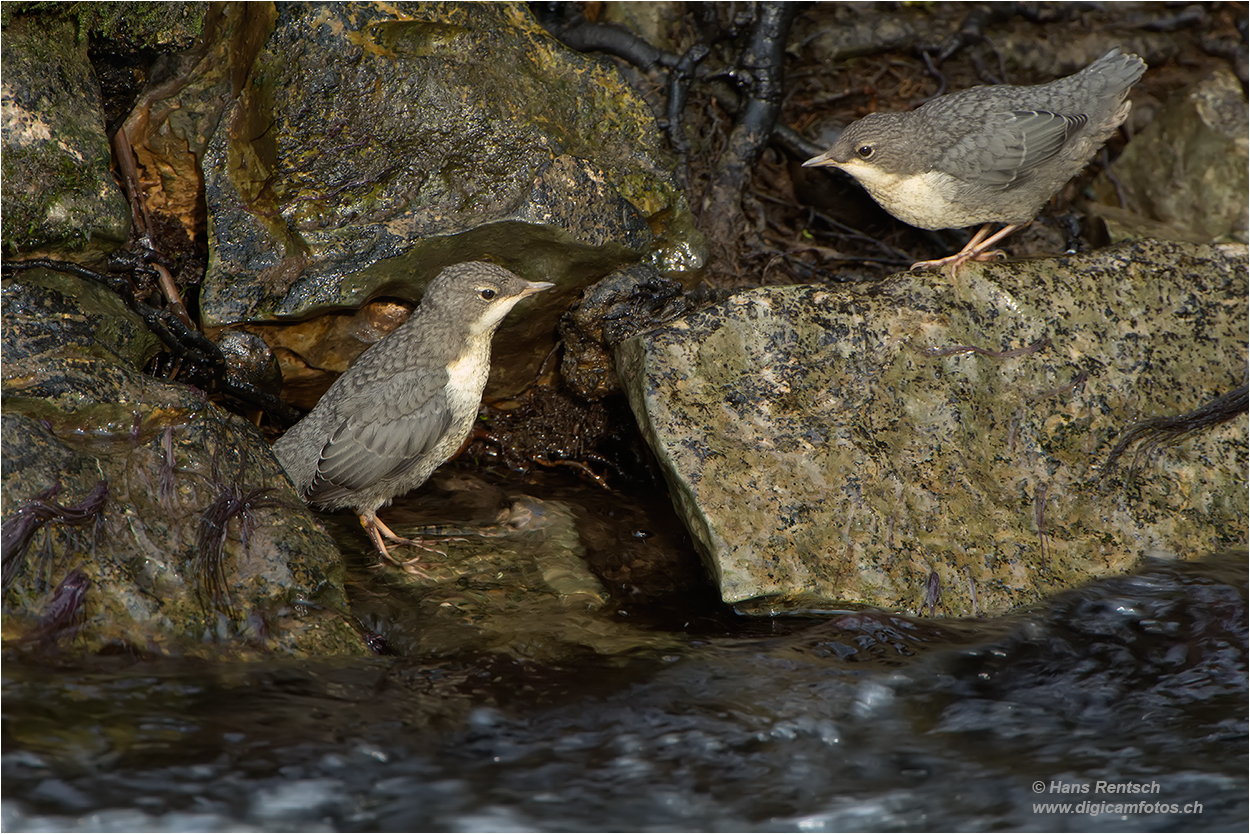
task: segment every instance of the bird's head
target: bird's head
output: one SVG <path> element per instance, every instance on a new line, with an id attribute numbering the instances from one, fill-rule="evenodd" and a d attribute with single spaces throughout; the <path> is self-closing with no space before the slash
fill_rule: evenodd
<path id="1" fill-rule="evenodd" d="M 914 160 L 916 149 L 910 146 L 907 128 L 908 113 L 872 113 L 846 127 L 839 137 L 827 151 L 804 162 L 803 167 L 830 166 L 840 168 L 860 180 L 884 174 L 895 177 L 921 173 L 916 167 Z"/>
<path id="2" fill-rule="evenodd" d="M 446 268 L 430 283 L 422 300 L 422 306 L 433 309 L 454 310 L 457 317 L 468 321 L 471 333 L 491 334 L 506 315 L 521 299 L 555 286 L 548 282 L 530 282 L 501 267 L 483 262 L 467 262 Z"/>

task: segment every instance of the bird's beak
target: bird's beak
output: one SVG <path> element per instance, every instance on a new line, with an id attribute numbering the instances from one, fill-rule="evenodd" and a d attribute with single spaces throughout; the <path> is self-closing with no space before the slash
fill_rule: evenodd
<path id="1" fill-rule="evenodd" d="M 829 157 L 830 151 L 827 151 L 802 163 L 802 167 L 814 167 L 835 166 L 838 164 Z"/>
<path id="2" fill-rule="evenodd" d="M 520 296 L 523 298 L 556 286 L 550 282 L 527 282 L 527 286 L 521 291 Z"/>

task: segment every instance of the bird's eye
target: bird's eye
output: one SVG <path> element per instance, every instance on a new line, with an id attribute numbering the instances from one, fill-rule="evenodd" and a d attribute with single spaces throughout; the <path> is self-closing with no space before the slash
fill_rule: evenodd
<path id="1" fill-rule="evenodd" d="M 480 297 L 485 300 L 489 301 L 495 298 L 497 294 L 496 290 L 489 288 L 484 288 L 479 291 Z"/>
<path id="2" fill-rule="evenodd" d="M 870 145 L 861 145 L 856 151 L 859 157 L 866 160 L 872 157 L 875 149 Z"/>

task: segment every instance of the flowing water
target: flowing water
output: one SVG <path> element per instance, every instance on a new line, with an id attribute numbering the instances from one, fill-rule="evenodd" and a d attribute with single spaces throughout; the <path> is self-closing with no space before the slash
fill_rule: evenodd
<path id="1" fill-rule="evenodd" d="M 4 664 L 3 825 L 4 831 L 733 830 L 1227 830 L 1247 827 L 1247 555 L 1227 552 L 1192 562 L 1152 561 L 1136 575 L 1107 579 L 1056 598 L 1048 606 L 998 619 L 952 620 L 847 610 L 817 616 L 741 617 L 719 605 L 663 498 L 627 499 L 553 479 L 522 487 L 455 476 L 434 495 L 409 500 L 390 517 L 411 524 L 432 524 L 431 506 L 442 506 L 439 532 L 487 542 L 504 560 L 464 542 L 450 542 L 407 570 L 377 568 L 352 517 L 326 517 L 337 538 L 351 543 L 352 594 L 362 626 L 381 635 L 395 655 L 366 659 L 232 664 L 119 657 L 10 659 Z"/>

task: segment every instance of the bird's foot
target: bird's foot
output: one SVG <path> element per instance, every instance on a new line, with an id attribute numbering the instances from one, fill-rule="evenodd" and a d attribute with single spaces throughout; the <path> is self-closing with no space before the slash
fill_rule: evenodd
<path id="1" fill-rule="evenodd" d="M 945 269 L 951 278 L 955 278 L 958 268 L 972 258 L 961 253 L 943 258 L 916 262 L 909 267 L 910 273 L 926 269 Z"/>
<path id="2" fill-rule="evenodd" d="M 950 277 L 954 280 L 959 267 L 970 261 L 993 261 L 1006 259 L 1006 254 L 1003 250 L 990 248 L 1008 235 L 1028 224 L 1013 224 L 1005 226 L 993 235 L 988 235 L 990 225 L 988 224 L 979 230 L 960 252 L 940 259 L 921 261 L 913 264 L 909 271 L 930 268 L 946 268 Z"/>
<path id="3" fill-rule="evenodd" d="M 446 557 L 446 552 L 430 546 L 426 540 L 406 538 L 395 533 L 384 523 L 373 514 L 360 514 L 360 521 L 381 556 L 386 560 L 401 567 L 407 572 L 423 576 L 427 576 L 412 566 L 420 560 L 420 556 L 405 560 L 396 558 L 387 547 L 386 541 L 390 541 L 392 545 L 417 547 L 422 550 Z M 440 543 L 467 540 L 461 538 L 450 537 L 431 540 Z"/>
<path id="4" fill-rule="evenodd" d="M 912 264 L 908 271 L 915 271 L 929 268 L 946 269 L 947 273 L 952 279 L 956 277 L 958 269 L 969 261 L 985 262 L 1006 260 L 1006 251 L 999 249 L 985 251 L 973 252 L 963 252 L 940 259 L 922 261 Z"/>

